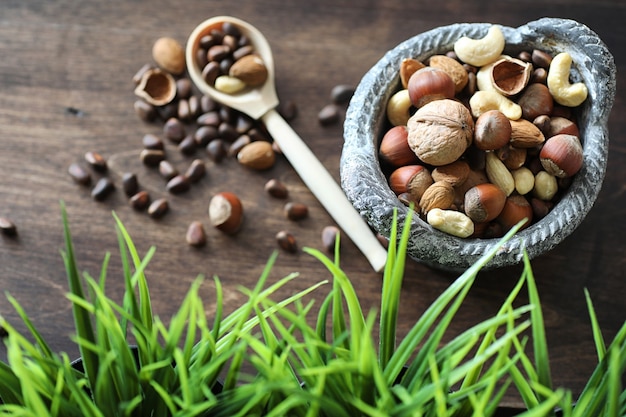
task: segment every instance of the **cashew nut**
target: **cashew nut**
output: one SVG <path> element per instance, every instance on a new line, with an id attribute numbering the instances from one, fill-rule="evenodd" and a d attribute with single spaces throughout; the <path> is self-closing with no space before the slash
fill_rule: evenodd
<path id="1" fill-rule="evenodd" d="M 434 228 L 451 235 L 463 238 L 471 236 L 474 232 L 474 224 L 470 218 L 465 214 L 455 210 L 445 210 L 438 208 L 434 208 L 429 211 L 427 215 L 427 222 Z"/>
<path id="2" fill-rule="evenodd" d="M 565 52 L 558 54 L 553 58 L 548 71 L 547 80 L 548 89 L 556 102 L 562 105 L 570 107 L 575 107 L 581 104 L 586 98 L 588 94 L 587 86 L 581 82 L 570 84 L 569 79 L 570 70 L 572 62 L 572 58 L 569 53 Z"/>
<path id="3" fill-rule="evenodd" d="M 387 117 L 390 123 L 395 126 L 406 125 L 410 116 L 410 109 L 412 105 L 407 89 L 402 89 L 391 96 L 388 102 L 386 112 L 387 110 Z"/>
<path id="4" fill-rule="evenodd" d="M 465 63 L 479 67 L 483 66 L 495 61 L 503 52 L 505 45 L 505 38 L 499 26 L 493 25 L 489 29 L 486 35 L 480 39 L 473 39 L 464 36 L 456 41 L 454 45 L 454 51 L 459 59 Z"/>
<path id="5" fill-rule="evenodd" d="M 476 118 L 487 111 L 492 110 L 498 110 L 511 120 L 516 120 L 522 117 L 522 110 L 520 106 L 504 96 L 495 91 L 492 90 L 488 91 L 478 91 L 471 97 L 469 102 L 472 115 Z"/>

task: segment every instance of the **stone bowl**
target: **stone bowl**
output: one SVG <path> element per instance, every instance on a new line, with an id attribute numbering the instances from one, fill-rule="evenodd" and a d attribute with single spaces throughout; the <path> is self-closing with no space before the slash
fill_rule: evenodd
<path id="1" fill-rule="evenodd" d="M 589 91 L 587 100 L 575 110 L 584 153 L 582 169 L 573 177 L 571 185 L 547 216 L 518 233 L 501 247 L 497 254 L 485 268 L 490 269 L 518 264 L 523 258 L 524 249 L 533 258 L 552 249 L 576 229 L 591 209 L 601 188 L 606 169 L 608 153 L 608 120 L 616 92 L 616 69 L 613 57 L 603 42 L 592 30 L 576 21 L 556 18 L 543 18 L 516 28 L 500 26 L 507 42 L 504 53 L 515 56 L 525 50 L 540 49 L 553 54 L 566 51 L 574 58 L 570 77 L 573 82 L 584 81 Z M 344 128 L 344 143 L 340 163 L 341 186 L 353 205 L 375 231 L 388 238 L 390 234 L 394 209 L 397 209 L 399 224 L 403 224 L 410 208 L 401 203 L 389 186 L 378 157 L 378 149 L 381 138 L 390 126 L 385 114 L 386 104 L 391 95 L 400 88 L 398 68 L 401 61 L 410 57 L 423 60 L 434 54 L 444 54 L 453 49 L 454 42 L 463 35 L 476 39 L 484 37 L 491 23 L 460 23 L 433 29 L 408 39 L 386 53 L 364 76 L 357 87 L 347 110 Z M 414 214 L 412 220 L 408 254 L 417 261 L 442 270 L 458 271 L 466 269 L 479 259 L 481 255 L 498 243 L 500 239 L 458 238 L 438 231 Z"/>

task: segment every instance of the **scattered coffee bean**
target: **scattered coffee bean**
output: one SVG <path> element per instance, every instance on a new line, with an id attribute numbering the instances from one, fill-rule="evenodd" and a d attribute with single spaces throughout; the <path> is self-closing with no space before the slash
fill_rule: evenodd
<path id="1" fill-rule="evenodd" d="M 103 201 L 115 188 L 114 184 L 109 178 L 103 177 L 98 180 L 91 192 L 91 197 L 98 201 Z"/>
<path id="2" fill-rule="evenodd" d="M 187 121 L 191 119 L 191 112 L 189 107 L 189 103 L 187 99 L 180 99 L 178 102 L 178 107 L 177 114 L 178 118 L 182 121 Z"/>
<path id="3" fill-rule="evenodd" d="M 85 154 L 85 159 L 90 166 L 95 170 L 99 172 L 105 172 L 107 169 L 107 163 L 104 157 L 96 152 L 90 151 Z"/>
<path id="4" fill-rule="evenodd" d="M 134 108 L 135 112 L 140 119 L 146 122 L 152 122 L 156 117 L 157 113 L 154 107 L 150 104 L 142 100 L 137 100 L 134 104 Z"/>
<path id="5" fill-rule="evenodd" d="M 250 136 L 246 134 L 241 134 L 236 140 L 231 143 L 229 147 L 227 152 L 227 156 L 232 157 L 236 156 L 242 148 L 251 142 Z"/>
<path id="6" fill-rule="evenodd" d="M 177 103 L 173 102 L 172 103 L 162 106 L 156 107 L 156 110 L 160 118 L 165 121 L 165 120 L 169 120 L 170 118 L 174 118 L 177 116 L 177 112 L 178 108 Z"/>
<path id="7" fill-rule="evenodd" d="M 124 192 L 127 197 L 130 197 L 136 194 L 139 190 L 139 185 L 137 177 L 134 173 L 127 172 L 123 174 L 122 179 L 122 187 Z"/>
<path id="8" fill-rule="evenodd" d="M 130 197 L 129 202 L 132 208 L 136 210 L 141 211 L 145 209 L 149 206 L 151 199 L 149 193 L 146 191 L 140 191 Z"/>
<path id="9" fill-rule="evenodd" d="M 328 126 L 335 123 L 339 120 L 341 112 L 340 107 L 336 104 L 332 103 L 333 104 L 328 104 L 322 108 L 318 114 L 318 120 L 320 124 L 324 126 Z"/>
<path id="10" fill-rule="evenodd" d="M 147 134 L 143 136 L 142 142 L 143 146 L 145 149 L 156 150 L 164 150 L 164 146 L 163 142 L 160 138 L 153 134 Z"/>
<path id="11" fill-rule="evenodd" d="M 287 121 L 291 121 L 295 119 L 297 115 L 297 107 L 294 101 L 290 100 L 279 103 L 278 111 L 281 116 Z"/>
<path id="12" fill-rule="evenodd" d="M 181 78 L 176 81 L 176 83 L 177 97 L 181 99 L 187 99 L 191 96 L 192 88 L 191 80 L 188 78 Z"/>
<path id="13" fill-rule="evenodd" d="M 141 151 L 140 156 L 141 161 L 146 165 L 152 167 L 157 167 L 161 161 L 165 160 L 165 152 L 161 150 L 145 149 Z"/>
<path id="14" fill-rule="evenodd" d="M 297 253 L 297 243 L 295 237 L 290 233 L 286 231 L 279 231 L 276 235 L 276 239 L 279 247 L 288 252 L 293 253 Z"/>
<path id="15" fill-rule="evenodd" d="M 195 159 L 190 165 L 186 171 L 185 175 L 191 183 L 195 183 L 205 176 L 206 172 L 206 167 L 204 162 L 200 159 Z"/>
<path id="16" fill-rule="evenodd" d="M 287 218 L 295 221 L 305 219 L 308 215 L 308 208 L 305 204 L 294 202 L 287 202 L 284 207 L 284 212 Z"/>
<path id="17" fill-rule="evenodd" d="M 87 186 L 91 184 L 91 176 L 87 170 L 83 168 L 79 163 L 73 163 L 69 165 L 68 171 L 73 180 L 80 185 Z"/>
<path id="18" fill-rule="evenodd" d="M 335 226 L 331 225 L 323 228 L 321 236 L 322 244 L 325 250 L 331 254 L 335 252 L 335 248 L 337 243 L 337 237 L 340 236 L 340 230 Z"/>
<path id="19" fill-rule="evenodd" d="M 218 136 L 223 139 L 231 142 L 235 140 L 240 134 L 232 124 L 228 122 L 222 122 L 218 127 Z"/>
<path id="20" fill-rule="evenodd" d="M 165 137 L 175 143 L 180 143 L 184 138 L 186 134 L 185 132 L 185 128 L 182 123 L 178 118 L 174 117 L 170 117 L 165 123 L 163 127 L 163 132 Z"/>
<path id="21" fill-rule="evenodd" d="M 166 188 L 170 193 L 175 194 L 179 194 L 188 191 L 190 188 L 190 182 L 186 176 L 182 175 L 176 175 L 167 182 Z"/>
<path id="22" fill-rule="evenodd" d="M 168 181 L 179 174 L 178 170 L 168 161 L 167 160 L 163 160 L 159 162 L 159 172 L 162 177 L 166 180 Z"/>
<path id="23" fill-rule="evenodd" d="M 198 221 L 193 221 L 189 226 L 186 233 L 186 239 L 187 243 L 191 246 L 198 247 L 204 246 L 206 244 L 207 240 L 206 232 L 202 223 Z"/>
<path id="24" fill-rule="evenodd" d="M 226 144 L 223 139 L 218 138 L 212 140 L 208 143 L 206 147 L 206 151 L 208 156 L 213 162 L 218 163 L 224 159 L 227 154 Z"/>
<path id="25" fill-rule="evenodd" d="M 336 104 L 343 105 L 348 103 L 354 93 L 354 89 L 351 85 L 341 84 L 332 88 L 330 96 L 331 102 Z"/>
<path id="26" fill-rule="evenodd" d="M 163 198 L 159 198 L 151 203 L 148 208 L 148 212 L 149 216 L 155 219 L 161 218 L 168 212 L 169 208 L 169 204 L 167 199 Z"/>
<path id="27" fill-rule="evenodd" d="M 203 113 L 207 113 L 215 110 L 218 108 L 218 104 L 214 99 L 207 95 L 202 95 L 200 98 L 200 104 L 201 110 Z"/>
<path id="28" fill-rule="evenodd" d="M 218 130 L 216 126 L 204 125 L 206 126 L 201 126 L 196 130 L 194 134 L 194 138 L 196 145 L 202 147 L 206 147 L 210 142 L 218 137 Z"/>
<path id="29" fill-rule="evenodd" d="M 192 134 L 188 134 L 178 145 L 178 149 L 182 154 L 187 155 L 191 155 L 195 153 L 196 147 L 196 143 L 193 135 Z"/>
<path id="30" fill-rule="evenodd" d="M 246 115 L 242 114 L 237 118 L 237 120 L 234 127 L 236 131 L 239 135 L 247 133 L 248 131 L 254 127 L 254 123 L 252 119 Z"/>
<path id="31" fill-rule="evenodd" d="M 288 189 L 280 180 L 276 179 L 271 179 L 266 182 L 264 189 L 270 195 L 275 198 L 284 199 L 288 197 Z"/>
<path id="32" fill-rule="evenodd" d="M 17 234 L 17 227 L 12 221 L 5 217 L 0 216 L 0 230 L 4 235 L 9 236 L 16 236 Z"/>
<path id="33" fill-rule="evenodd" d="M 188 100 L 189 104 L 189 108 L 190 114 L 192 117 L 196 117 L 200 112 L 201 108 L 200 107 L 200 100 L 197 95 L 192 95 Z"/>

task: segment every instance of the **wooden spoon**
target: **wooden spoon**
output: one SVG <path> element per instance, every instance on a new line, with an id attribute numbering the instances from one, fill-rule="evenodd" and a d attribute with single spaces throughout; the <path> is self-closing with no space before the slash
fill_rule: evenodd
<path id="1" fill-rule="evenodd" d="M 342 229 L 362 252 L 377 272 L 382 271 L 386 262 L 387 253 L 367 224 L 348 200 L 343 191 L 334 179 L 299 136 L 277 112 L 276 108 L 279 103 L 275 88 L 273 58 L 269 44 L 263 35 L 257 29 L 246 22 L 230 16 L 218 16 L 206 20 L 194 29 L 188 40 L 186 48 L 186 63 L 190 77 L 200 91 L 221 103 L 244 113 L 255 119 L 262 121 L 276 143 L 306 185 Z M 201 38 L 215 28 L 220 28 L 224 22 L 230 22 L 240 29 L 243 35 L 248 37 L 256 51 L 262 58 L 268 70 L 268 80 L 262 85 L 255 88 L 248 88 L 241 93 L 228 94 L 219 91 L 205 81 L 196 60 L 196 53 Z"/>

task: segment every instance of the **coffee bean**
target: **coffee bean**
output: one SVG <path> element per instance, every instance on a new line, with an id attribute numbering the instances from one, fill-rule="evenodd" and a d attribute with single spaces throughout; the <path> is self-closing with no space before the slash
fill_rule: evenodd
<path id="1" fill-rule="evenodd" d="M 144 74 L 149 70 L 154 68 L 153 64 L 147 63 L 146 63 L 134 74 L 132 79 L 135 84 L 139 84 L 140 83 L 142 79 Z"/>
<path id="2" fill-rule="evenodd" d="M 136 114 L 140 119 L 144 121 L 149 122 L 153 121 L 156 117 L 157 113 L 154 107 L 150 104 L 142 100 L 136 100 L 133 105 Z"/>
<path id="3" fill-rule="evenodd" d="M 163 160 L 159 162 L 159 171 L 160 175 L 168 181 L 179 174 L 178 170 L 168 161 L 167 160 Z"/>
<path id="4" fill-rule="evenodd" d="M 83 168 L 79 163 L 73 163 L 69 165 L 68 171 L 73 180 L 77 183 L 81 185 L 87 186 L 91 184 L 91 176 L 88 171 Z"/>
<path id="5" fill-rule="evenodd" d="M 251 45 L 247 44 L 249 45 L 244 45 L 237 48 L 233 53 L 233 58 L 235 61 L 240 59 L 245 56 L 252 54 L 254 52 L 254 48 Z"/>
<path id="6" fill-rule="evenodd" d="M 146 165 L 151 167 L 155 167 L 159 165 L 159 163 L 165 159 L 165 151 L 160 150 L 145 149 L 141 151 L 140 156 L 141 161 Z"/>
<path id="7" fill-rule="evenodd" d="M 318 114 L 318 120 L 320 124 L 324 126 L 328 126 L 335 123 L 339 120 L 341 112 L 340 108 L 337 104 L 331 103 L 333 104 L 328 104 L 322 108 Z"/>
<path id="8" fill-rule="evenodd" d="M 173 194 L 177 194 L 185 192 L 190 189 L 190 181 L 186 176 L 182 175 L 176 175 L 167 182 L 166 188 L 169 192 Z"/>
<path id="9" fill-rule="evenodd" d="M 224 22 L 222 25 L 222 31 L 226 34 L 232 36 L 236 38 L 240 38 L 242 35 L 238 27 L 234 24 L 230 22 Z"/>
<path id="10" fill-rule="evenodd" d="M 169 205 L 168 200 L 164 198 L 161 198 L 154 201 L 150 204 L 148 208 L 148 212 L 149 216 L 155 219 L 163 217 L 167 213 L 169 209 Z"/>
<path id="11" fill-rule="evenodd" d="M 193 117 L 197 117 L 200 112 L 200 100 L 198 96 L 194 95 L 191 95 L 188 100 L 189 106 L 190 116 Z"/>
<path id="12" fill-rule="evenodd" d="M 276 235 L 276 239 L 279 246 L 284 250 L 291 253 L 297 253 L 297 243 L 295 237 L 290 233 L 286 231 L 279 231 Z"/>
<path id="13" fill-rule="evenodd" d="M 189 226 L 186 233 L 186 239 L 187 243 L 191 246 L 198 247 L 204 246 L 206 244 L 207 240 L 206 232 L 202 223 L 198 221 L 193 221 Z"/>
<path id="14" fill-rule="evenodd" d="M 231 52 L 230 48 L 226 45 L 218 44 L 220 45 L 214 45 L 209 48 L 207 52 L 207 56 L 209 61 L 213 61 L 218 62 L 227 57 Z"/>
<path id="15" fill-rule="evenodd" d="M 182 99 L 189 99 L 191 95 L 192 89 L 192 84 L 190 79 L 188 78 L 181 78 L 176 81 L 177 98 Z"/>
<path id="16" fill-rule="evenodd" d="M 177 115 L 179 119 L 183 121 L 187 121 L 191 119 L 191 113 L 189 105 L 189 101 L 186 99 L 180 99 L 178 102 L 178 108 Z"/>
<path id="17" fill-rule="evenodd" d="M 127 197 L 131 197 L 137 193 L 139 189 L 139 185 L 137 177 L 134 173 L 127 172 L 123 174 L 122 179 L 122 187 L 124 192 Z"/>
<path id="18" fill-rule="evenodd" d="M 351 85 L 341 84 L 332 88 L 330 96 L 331 102 L 337 104 L 343 105 L 348 103 L 354 93 L 354 89 Z"/>
<path id="19" fill-rule="evenodd" d="M 195 152 L 196 148 L 196 142 L 194 137 L 192 134 L 188 134 L 178 145 L 178 149 L 182 154 L 187 155 L 191 155 Z"/>
<path id="20" fill-rule="evenodd" d="M 163 127 L 163 132 L 165 137 L 175 143 L 179 143 L 186 136 L 185 129 L 182 123 L 179 119 L 174 117 L 170 117 L 165 123 Z"/>
<path id="21" fill-rule="evenodd" d="M 166 120 L 176 117 L 177 113 L 178 107 L 177 103 L 173 102 L 163 106 L 156 107 L 156 110 L 160 118 L 165 121 Z"/>
<path id="22" fill-rule="evenodd" d="M 239 135 L 239 134 L 235 128 L 231 123 L 226 122 L 222 122 L 218 127 L 218 136 L 223 139 L 231 142 L 235 140 Z"/>
<path id="23" fill-rule="evenodd" d="M 288 194 L 288 189 L 280 180 L 276 179 L 271 179 L 265 183 L 265 188 L 264 186 L 266 192 L 273 197 L 281 199 L 287 198 Z"/>
<path id="24" fill-rule="evenodd" d="M 250 137 L 246 134 L 241 134 L 236 140 L 231 143 L 229 147 L 227 152 L 227 156 L 232 157 L 236 156 L 242 148 L 251 142 L 251 141 Z"/>
<path id="25" fill-rule="evenodd" d="M 218 163 L 222 161 L 227 154 L 226 145 L 222 139 L 217 138 L 210 141 L 206 147 L 207 154 L 212 161 Z"/>
<path id="26" fill-rule="evenodd" d="M 297 108 L 295 102 L 290 100 L 286 100 L 288 101 L 281 102 L 278 109 L 279 114 L 287 121 L 292 121 L 297 115 Z"/>
<path id="27" fill-rule="evenodd" d="M 218 127 L 221 122 L 221 119 L 218 110 L 211 110 L 213 111 L 206 112 L 202 114 L 198 117 L 196 121 L 198 125 L 205 126 L 209 126 Z"/>
<path id="28" fill-rule="evenodd" d="M 308 215 L 308 208 L 305 204 L 294 202 L 287 202 L 284 207 L 284 212 L 287 218 L 295 221 L 305 219 Z"/>
<path id="29" fill-rule="evenodd" d="M 85 154 L 85 159 L 90 166 L 95 170 L 99 172 L 103 172 L 107 171 L 107 163 L 104 157 L 96 152 L 90 151 Z"/>
<path id="30" fill-rule="evenodd" d="M 114 184 L 109 178 L 103 177 L 98 180 L 91 192 L 91 197 L 98 201 L 103 201 L 115 188 Z"/>
<path id="31" fill-rule="evenodd" d="M 16 236 L 17 234 L 17 227 L 12 221 L 5 217 L 0 216 L 0 230 L 4 235 L 9 236 Z"/>
<path id="32" fill-rule="evenodd" d="M 219 105 L 213 98 L 207 95 L 202 95 L 200 98 L 200 105 L 201 111 L 202 113 L 206 113 L 214 111 L 218 109 Z"/>
<path id="33" fill-rule="evenodd" d="M 206 169 L 205 164 L 202 160 L 196 158 L 190 165 L 185 173 L 185 175 L 192 184 L 198 181 L 203 177 L 204 177 L 206 173 Z"/>
<path id="34" fill-rule="evenodd" d="M 203 67 L 202 74 L 203 79 L 210 85 L 214 85 L 216 79 L 220 74 L 221 70 L 218 62 L 214 61 L 210 61 Z M 208 59 L 208 51 L 207 53 L 207 61 Z"/>
<path id="35" fill-rule="evenodd" d="M 339 230 L 336 226 L 327 226 L 323 228 L 321 238 L 324 249 L 331 254 L 335 252 L 336 242 L 337 244 L 337 238 L 340 234 Z"/>
<path id="36" fill-rule="evenodd" d="M 130 197 L 129 202 L 132 208 L 139 211 L 146 209 L 150 203 L 151 199 L 149 193 L 146 191 L 140 191 Z"/>
<path id="37" fill-rule="evenodd" d="M 236 131 L 239 135 L 247 133 L 254 125 L 254 124 L 253 120 L 249 117 L 245 115 L 241 114 L 237 119 L 237 120 L 234 127 Z"/>
<path id="38" fill-rule="evenodd" d="M 205 125 L 207 126 L 200 126 L 194 134 L 194 139 L 197 146 L 203 147 L 207 146 L 209 142 L 217 138 L 218 136 L 218 132 L 217 127 L 213 126 Z"/>
<path id="39" fill-rule="evenodd" d="M 159 150 L 163 150 L 164 146 L 163 142 L 160 138 L 153 134 L 145 134 L 142 140 L 143 147 L 146 149 Z"/>

